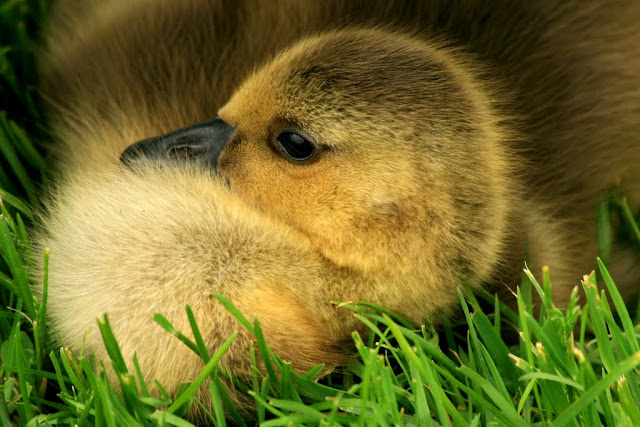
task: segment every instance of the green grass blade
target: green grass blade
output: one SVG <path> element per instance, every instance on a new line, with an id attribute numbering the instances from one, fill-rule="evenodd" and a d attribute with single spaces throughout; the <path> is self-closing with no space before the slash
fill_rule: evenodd
<path id="1" fill-rule="evenodd" d="M 640 344 L 636 332 L 625 303 L 612 278 L 602 260 L 598 259 L 598 264 L 600 271 L 600 273 L 611 296 L 612 300 L 622 324 L 628 342 L 631 346 L 634 352 L 640 351 Z"/>
<path id="2" fill-rule="evenodd" d="M 601 393 L 619 378 L 636 368 L 640 365 L 640 351 L 616 365 L 612 370 L 584 393 L 579 400 L 574 403 L 561 414 L 552 424 L 553 427 L 561 427 L 570 424 L 575 418 L 579 414 Z"/>
<path id="3" fill-rule="evenodd" d="M 159 313 L 154 313 L 153 320 L 157 323 L 164 329 L 168 332 L 176 337 L 181 341 L 195 353 L 200 355 L 200 349 L 197 344 L 192 341 L 185 335 L 176 329 L 170 321 L 166 317 Z"/>
<path id="4" fill-rule="evenodd" d="M 636 222 L 629 206 L 626 198 L 622 198 L 620 201 L 620 206 L 622 210 L 623 216 L 631 228 L 632 234 L 639 245 L 640 243 L 640 228 Z"/>
<path id="5" fill-rule="evenodd" d="M 20 297 L 30 318 L 35 319 L 36 317 L 33 295 L 27 279 L 26 273 L 14 242 L 6 219 L 0 215 L 0 244 L 1 254 L 8 266 L 13 277 L 13 281 Z"/>
<path id="6" fill-rule="evenodd" d="M 0 201 L 4 202 L 12 206 L 31 220 L 33 220 L 33 214 L 31 210 L 27 205 L 27 204 L 22 201 L 18 198 L 12 195 L 0 188 Z"/>
<path id="7" fill-rule="evenodd" d="M 229 299 L 220 294 L 214 293 L 213 295 L 224 307 L 231 315 L 239 321 L 244 328 L 248 330 L 251 334 L 255 335 L 254 327 L 238 309 L 233 304 Z"/>
<path id="8" fill-rule="evenodd" d="M 97 321 L 105 346 L 111 360 L 116 373 L 128 373 L 128 369 L 117 342 L 111 328 L 108 317 L 108 314 L 105 313 L 102 320 Z"/>
<path id="9" fill-rule="evenodd" d="M 184 392 L 179 395 L 168 409 L 167 412 L 174 413 L 183 405 L 195 395 L 195 393 L 204 380 L 211 375 L 211 374 L 217 366 L 222 356 L 226 353 L 237 336 L 238 332 L 236 331 L 230 335 L 206 364 L 202 371 L 200 373 L 188 387 Z"/>
<path id="10" fill-rule="evenodd" d="M 210 357 L 208 351 L 201 334 L 194 315 L 192 310 L 188 303 L 186 306 L 186 311 L 190 326 L 194 335 L 196 346 L 198 350 L 197 352 L 206 364 Z"/>

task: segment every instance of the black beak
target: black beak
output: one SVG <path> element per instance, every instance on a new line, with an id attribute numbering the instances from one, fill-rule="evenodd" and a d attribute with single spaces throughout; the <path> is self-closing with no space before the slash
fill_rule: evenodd
<path id="1" fill-rule="evenodd" d="M 197 164 L 217 170 L 218 157 L 229 141 L 235 129 L 224 121 L 217 117 L 175 131 L 162 136 L 154 137 L 137 142 L 130 146 L 121 154 L 120 161 L 127 166 L 136 162 L 148 160 L 158 163 L 167 163 L 184 162 Z"/>

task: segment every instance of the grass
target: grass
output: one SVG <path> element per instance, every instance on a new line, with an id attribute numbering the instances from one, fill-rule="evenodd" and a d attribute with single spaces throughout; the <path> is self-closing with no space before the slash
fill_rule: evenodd
<path id="1" fill-rule="evenodd" d="M 342 372 L 316 382 L 320 366 L 300 376 L 268 349 L 258 323 L 242 317 L 229 300 L 216 296 L 256 337 L 255 351 L 266 361 L 266 374 L 257 369 L 250 384 L 237 384 L 256 402 L 255 421 L 265 426 L 298 425 L 467 425 L 640 426 L 640 309 L 628 311 L 604 265 L 611 256 L 612 217 L 621 219 L 623 237 L 640 244 L 640 232 L 623 199 L 613 195 L 602 203 L 597 221 L 602 256 L 597 273 L 609 292 L 598 292 L 595 273 L 584 277 L 582 284 L 587 299 L 578 305 L 577 292 L 566 310 L 557 308 L 551 302 L 550 272 L 545 271 L 541 284 L 527 271 L 518 295 L 518 312 L 512 311 L 490 296 L 459 293 L 463 324 L 434 330 L 431 326 L 413 326 L 386 309 L 365 304 L 342 304 L 370 328 L 368 336 L 353 335 L 357 360 Z M 0 425 L 191 425 L 183 417 L 189 405 L 199 405 L 194 392 L 206 379 L 214 410 L 208 415 L 210 424 L 225 425 L 224 407 L 232 423 L 246 425 L 231 405 L 222 383 L 228 379 L 216 364 L 234 338 L 233 334 L 215 354 L 208 354 L 196 323 L 191 321 L 193 335 L 177 330 L 159 313 L 156 321 L 200 356 L 205 364 L 201 374 L 174 396 L 151 396 L 138 368 L 128 372 L 106 317 L 99 327 L 111 359 L 94 367 L 91 360 L 55 344 L 46 319 L 46 291 L 41 300 L 34 298 L 29 285 L 26 259 L 49 254 L 32 254 L 28 228 L 37 199 L 37 184 L 47 172 L 47 164 L 32 141 L 43 137 L 34 68 L 33 56 L 37 26 L 46 15 L 47 2 L 24 0 L 0 1 L 0 262 Z M 120 390 L 115 390 L 106 379 L 105 363 L 110 363 L 120 379 Z M 533 294 L 539 294 L 543 305 L 536 315 L 531 304 Z M 188 306 L 184 313 L 192 319 Z"/>

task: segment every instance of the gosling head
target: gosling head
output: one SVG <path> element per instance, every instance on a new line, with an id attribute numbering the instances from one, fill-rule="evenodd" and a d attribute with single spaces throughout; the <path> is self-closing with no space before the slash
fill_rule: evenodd
<path id="1" fill-rule="evenodd" d="M 437 42 L 431 43 L 382 30 L 352 30 L 326 34 L 302 41 L 253 74 L 219 112 L 219 117 L 236 129 L 218 160 L 219 172 L 226 177 L 235 192 L 264 212 L 290 225 L 334 264 L 364 272 L 406 271 L 419 269 L 438 281 L 441 270 L 473 283 L 487 278 L 492 260 L 500 249 L 507 207 L 510 175 L 504 143 L 504 132 L 494 116 L 489 91 L 475 79 L 472 59 Z"/>

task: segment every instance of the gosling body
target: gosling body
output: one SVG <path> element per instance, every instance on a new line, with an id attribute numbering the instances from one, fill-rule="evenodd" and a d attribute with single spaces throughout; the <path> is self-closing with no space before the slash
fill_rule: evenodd
<path id="1" fill-rule="evenodd" d="M 60 1 L 49 25 L 47 54 L 40 61 L 44 95 L 51 105 L 49 116 L 60 178 L 52 190 L 39 243 L 51 248 L 49 315 L 64 344 L 106 357 L 94 320 L 107 312 L 128 363 L 135 351 L 148 378 L 158 378 L 171 393 L 202 368 L 196 356 L 152 321 L 153 313 L 162 312 L 183 331 L 189 330 L 183 304 L 190 303 L 212 352 L 239 326 L 210 294 L 224 293 L 249 317 L 258 317 L 274 350 L 300 372 L 322 362 L 331 368 L 347 361 L 343 348 L 360 324 L 345 310 L 336 309 L 330 301 L 367 301 L 387 306 L 416 323 L 443 318 L 453 312 L 460 282 L 509 295 L 520 282 L 527 246 L 533 270 L 550 265 L 556 304 L 565 304 L 580 275 L 593 269 L 597 252 L 594 222 L 596 204 L 617 181 L 636 211 L 640 203 L 640 51 L 640 6 L 631 3 L 536 1 L 381 2 L 333 1 L 317 4 L 298 2 L 203 1 L 80 2 Z M 217 116 L 235 129 L 218 158 L 216 170 L 179 163 L 121 165 L 121 154 L 134 143 Z M 640 267 L 635 253 L 620 244 L 610 267 L 625 294 L 639 288 Z M 276 142 L 283 132 L 297 132 L 317 148 L 309 162 L 292 161 Z M 243 331 L 222 365 L 244 379 L 250 374 L 246 353 L 251 337 Z"/>

